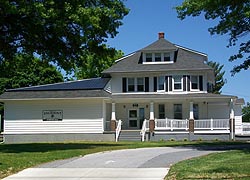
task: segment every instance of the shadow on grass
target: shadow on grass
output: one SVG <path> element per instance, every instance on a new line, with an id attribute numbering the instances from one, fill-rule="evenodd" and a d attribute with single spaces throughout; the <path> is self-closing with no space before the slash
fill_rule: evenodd
<path id="1" fill-rule="evenodd" d="M 98 143 L 92 142 L 94 143 L 47 143 L 27 144 L 4 144 L 0 145 L 0 153 L 13 153 L 32 152 L 44 152 L 61 150 L 65 150 L 84 149 L 93 149 L 99 147 L 115 147 L 124 146 L 123 144 L 119 143 L 120 144 L 106 143 Z"/>

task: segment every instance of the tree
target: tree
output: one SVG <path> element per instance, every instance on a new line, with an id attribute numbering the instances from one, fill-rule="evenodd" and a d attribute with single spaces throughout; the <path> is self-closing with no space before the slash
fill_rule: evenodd
<path id="1" fill-rule="evenodd" d="M 250 103 L 248 102 L 247 101 L 247 105 L 243 107 L 242 112 L 242 118 L 243 122 L 250 122 Z"/>
<path id="2" fill-rule="evenodd" d="M 219 20 L 217 25 L 208 29 L 211 35 L 217 34 L 222 35 L 227 34 L 230 36 L 228 45 L 227 47 L 235 46 L 237 41 L 242 37 L 247 35 L 250 31 L 250 0 L 185 0 L 181 5 L 176 7 L 177 13 L 179 18 L 183 20 L 188 16 L 195 16 L 204 15 L 205 19 L 210 20 L 218 19 Z M 243 69 L 246 70 L 250 68 L 250 41 L 248 37 L 245 42 L 241 42 L 239 49 L 237 54 L 230 56 L 229 61 L 234 61 L 241 58 L 242 62 L 236 66 L 231 70 L 232 75 L 239 72 Z"/>
<path id="3" fill-rule="evenodd" d="M 214 69 L 215 77 L 215 87 L 214 85 L 212 93 L 219 94 L 221 93 L 221 89 L 224 85 L 226 83 L 226 79 L 223 78 L 223 77 L 225 73 L 225 71 L 222 71 L 222 70 L 224 66 L 225 65 L 220 65 L 218 62 L 208 61 L 207 64 Z"/>
<path id="4" fill-rule="evenodd" d="M 124 5 L 122 0 L 64 0 L 49 0 L 19 1 L 15 0 L 11 1 L 5 0 L 1 0 L 0 3 L 0 60 L 13 60 L 17 53 L 27 54 L 32 55 L 36 54 L 42 59 L 58 65 L 64 69 L 69 71 L 72 70 L 73 66 L 78 63 L 78 59 L 88 53 L 100 55 L 104 53 L 114 54 L 115 50 L 112 48 L 108 48 L 102 43 L 106 42 L 107 38 L 116 36 L 118 27 L 122 24 L 123 17 L 128 14 L 128 10 Z"/>
<path id="5" fill-rule="evenodd" d="M 123 56 L 123 52 L 121 51 L 116 51 L 114 55 L 110 55 L 108 54 L 101 56 L 91 53 L 87 55 L 83 56 L 82 56 L 80 60 L 83 62 L 80 66 L 75 68 L 75 75 L 77 78 L 78 79 L 91 78 L 96 77 L 100 77 L 102 71 L 108 68 L 112 65 L 113 65 L 115 61 Z"/>

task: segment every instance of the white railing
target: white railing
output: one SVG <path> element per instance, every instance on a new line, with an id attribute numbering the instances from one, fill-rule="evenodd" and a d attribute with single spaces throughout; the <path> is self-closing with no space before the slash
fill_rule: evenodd
<path id="1" fill-rule="evenodd" d="M 188 130 L 189 125 L 189 121 L 187 119 L 183 120 L 175 119 L 171 119 L 165 118 L 167 119 L 155 119 L 155 130 L 172 130 L 170 131 L 177 130 Z"/>
<path id="2" fill-rule="evenodd" d="M 142 142 L 146 141 L 145 140 L 146 131 L 149 129 L 149 121 L 145 119 L 143 122 L 141 132 L 140 133 L 142 137 Z"/>
<path id="3" fill-rule="evenodd" d="M 197 130 L 203 130 L 201 129 L 206 130 L 229 130 L 230 128 L 230 126 L 229 119 L 202 119 L 200 120 L 194 120 L 194 129 Z"/>
<path id="4" fill-rule="evenodd" d="M 245 134 L 250 134 L 250 123 L 247 123 L 243 122 L 242 125 L 242 133 Z"/>
<path id="5" fill-rule="evenodd" d="M 121 119 L 120 121 L 119 119 L 117 122 L 116 133 L 116 137 L 115 135 L 116 141 L 117 143 L 118 141 L 118 139 L 120 134 L 122 123 Z"/>

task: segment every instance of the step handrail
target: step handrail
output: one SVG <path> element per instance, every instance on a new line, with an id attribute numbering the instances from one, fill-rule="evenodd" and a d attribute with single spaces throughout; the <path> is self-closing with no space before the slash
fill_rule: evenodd
<path id="1" fill-rule="evenodd" d="M 142 139 L 141 139 L 143 143 L 145 141 L 146 129 L 146 125 L 147 121 L 146 118 L 143 122 L 141 132 L 140 133 L 142 137 Z"/>
<path id="2" fill-rule="evenodd" d="M 117 126 L 116 129 L 116 134 L 115 139 L 116 137 L 116 142 L 118 142 L 119 136 L 121 131 L 122 121 L 123 120 L 118 120 Z"/>

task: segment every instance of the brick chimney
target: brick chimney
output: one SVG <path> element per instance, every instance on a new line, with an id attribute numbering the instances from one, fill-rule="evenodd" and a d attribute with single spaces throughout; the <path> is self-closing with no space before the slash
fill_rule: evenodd
<path id="1" fill-rule="evenodd" d="M 164 32 L 159 32 L 158 35 L 159 39 L 163 38 L 164 40 Z"/>

